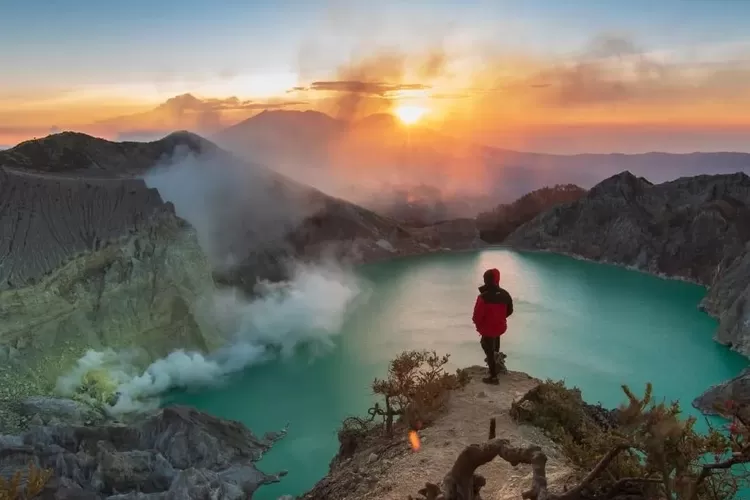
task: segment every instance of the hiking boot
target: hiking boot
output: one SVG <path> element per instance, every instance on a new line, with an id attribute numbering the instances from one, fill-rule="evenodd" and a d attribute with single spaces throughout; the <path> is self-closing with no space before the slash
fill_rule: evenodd
<path id="1" fill-rule="evenodd" d="M 482 382 L 488 384 L 494 385 L 498 385 L 499 383 L 499 381 L 497 377 L 493 377 L 489 376 L 491 377 L 486 377 L 482 379 Z"/>

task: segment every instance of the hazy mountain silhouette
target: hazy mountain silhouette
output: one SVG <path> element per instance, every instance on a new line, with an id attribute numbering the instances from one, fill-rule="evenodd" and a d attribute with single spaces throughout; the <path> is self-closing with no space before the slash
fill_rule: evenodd
<path id="1" fill-rule="evenodd" d="M 283 107 L 296 104 L 292 102 L 282 102 L 274 103 L 243 100 L 236 97 L 222 98 L 202 98 L 186 93 L 171 98 L 154 108 L 143 112 L 98 121 L 83 127 L 84 131 L 97 135 L 115 137 L 119 140 L 142 141 L 149 141 L 157 139 L 175 130 L 186 130 L 205 135 L 213 134 L 225 128 L 229 124 L 238 122 L 261 110 Z"/>
<path id="2" fill-rule="evenodd" d="M 547 186 L 572 183 L 589 188 L 608 177 L 624 170 L 661 182 L 684 176 L 739 172 L 750 172 L 750 153 L 708 153 L 674 154 L 664 153 L 555 155 L 514 151 L 468 143 L 423 126 L 404 127 L 392 114 L 376 114 L 354 122 L 338 120 L 319 112 L 275 110 L 259 114 L 218 133 L 214 139 L 222 146 L 323 190 L 393 215 L 409 219 L 409 212 L 424 214 L 434 208 L 432 219 L 475 215 L 479 210 L 487 210 L 501 203 L 511 202 L 526 193 Z"/>
<path id="3" fill-rule="evenodd" d="M 81 129 L 96 135 L 102 135 L 128 141 L 153 141 L 175 130 L 188 130 L 212 137 L 220 146 L 326 192 L 399 218 L 416 222 L 431 222 L 445 218 L 474 216 L 501 203 L 509 203 L 526 193 L 546 186 L 573 183 L 587 188 L 624 169 L 661 183 L 685 175 L 750 172 L 750 153 L 712 153 L 670 154 L 666 153 L 557 155 L 522 152 L 491 147 L 454 138 L 440 131 L 419 125 L 407 127 L 391 114 L 374 114 L 356 121 L 340 120 L 321 112 L 272 109 L 274 105 L 236 99 L 202 99 L 189 93 L 171 98 L 150 111 L 100 121 Z M 225 128 L 232 119 L 240 121 Z M 263 111 L 245 119 L 259 109 Z"/>

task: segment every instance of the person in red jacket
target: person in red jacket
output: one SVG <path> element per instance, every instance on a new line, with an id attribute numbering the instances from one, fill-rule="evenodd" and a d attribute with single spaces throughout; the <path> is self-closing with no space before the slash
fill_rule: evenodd
<path id="1" fill-rule="evenodd" d="M 486 360 L 489 370 L 489 377 L 483 378 L 483 382 L 490 384 L 498 384 L 496 356 L 500 348 L 500 336 L 507 331 L 507 319 L 513 312 L 513 302 L 509 293 L 499 286 L 500 278 L 500 270 L 492 268 L 486 271 L 483 276 L 484 284 L 479 289 L 480 293 L 476 300 L 472 320 L 481 338 L 480 343 L 486 356 Z"/>

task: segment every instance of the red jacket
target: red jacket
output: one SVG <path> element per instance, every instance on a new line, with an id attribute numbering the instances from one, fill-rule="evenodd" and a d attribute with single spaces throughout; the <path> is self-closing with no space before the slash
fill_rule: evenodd
<path id="1" fill-rule="evenodd" d="M 480 294 L 477 298 L 474 308 L 472 320 L 476 327 L 477 332 L 481 335 L 487 337 L 498 337 L 505 333 L 507 329 L 507 323 L 506 318 L 513 313 L 513 303 L 510 294 L 504 289 L 499 286 L 499 270 L 493 269 L 487 272 L 492 278 L 492 282 L 487 283 L 479 288 Z"/>

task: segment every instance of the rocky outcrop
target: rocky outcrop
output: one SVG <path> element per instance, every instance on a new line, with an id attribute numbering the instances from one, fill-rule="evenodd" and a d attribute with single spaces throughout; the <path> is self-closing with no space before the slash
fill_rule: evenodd
<path id="1" fill-rule="evenodd" d="M 140 499 L 183 500 L 196 499 L 237 500 L 250 498 L 260 486 L 279 481 L 285 472 L 270 475 L 259 471 L 254 465 L 285 432 L 269 434 L 260 439 L 240 423 L 219 419 L 186 407 L 168 407 L 138 423 L 129 425 L 112 423 L 95 426 L 80 426 L 67 424 L 35 426 L 21 436 L 0 436 L 0 475 L 7 479 L 17 473 L 26 481 L 30 463 L 36 468 L 50 470 L 52 476 L 37 499 Z"/>
<path id="2" fill-rule="evenodd" d="M 724 413 L 730 413 L 720 411 L 729 401 L 746 403 L 750 401 L 750 368 L 746 368 L 737 376 L 725 382 L 716 385 L 710 388 L 692 402 L 693 406 L 701 411 L 705 414 L 714 415 L 718 415 Z"/>
<path id="3" fill-rule="evenodd" d="M 0 242 L 0 290 L 21 288 L 39 281 L 44 276 L 82 254 L 99 250 L 128 236 L 147 229 L 156 215 L 173 213 L 170 207 L 165 204 L 155 189 L 148 189 L 141 180 L 103 179 L 80 177 L 57 177 L 3 168 L 0 171 L 0 231 L 4 236 Z"/>
<path id="4" fill-rule="evenodd" d="M 597 261 L 626 265 L 647 272 L 685 279 L 708 287 L 708 293 L 699 307 L 720 320 L 715 339 L 750 357 L 750 309 L 747 305 L 750 289 L 750 177 L 741 174 L 690 177 L 655 185 L 626 171 L 600 183 L 579 200 L 552 208 L 520 227 L 507 238 L 506 243 L 514 248 L 550 251 L 574 255 Z"/>

